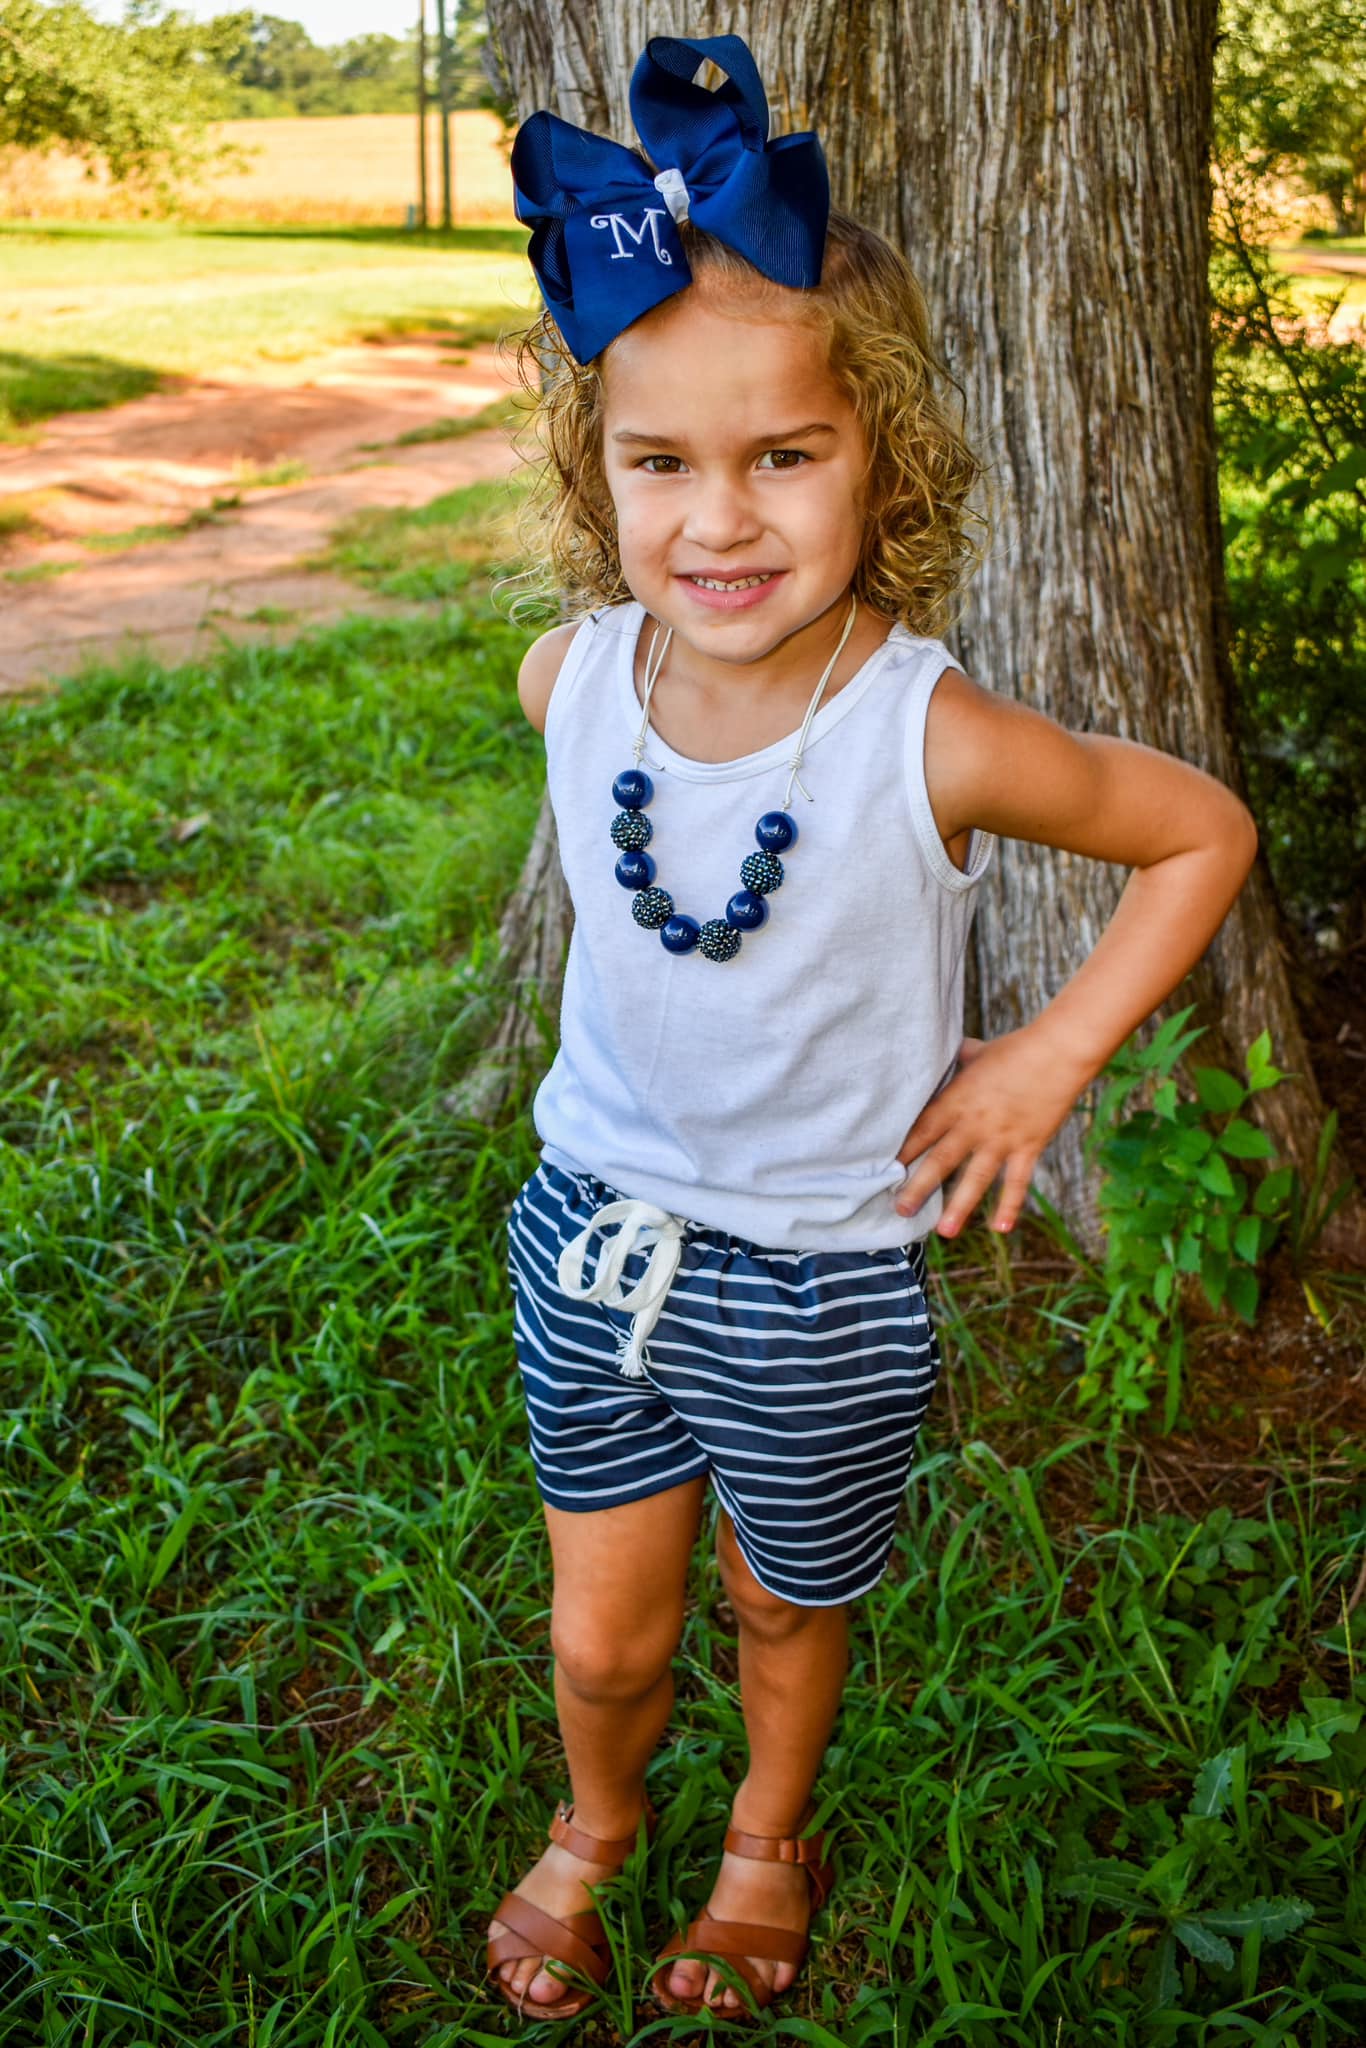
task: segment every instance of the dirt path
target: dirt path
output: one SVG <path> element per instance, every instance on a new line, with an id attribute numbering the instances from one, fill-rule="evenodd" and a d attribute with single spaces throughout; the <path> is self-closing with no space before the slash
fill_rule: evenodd
<path id="1" fill-rule="evenodd" d="M 227 639 L 270 637 L 357 610 L 388 609 L 371 591 L 306 566 L 342 521 L 362 508 L 416 506 L 461 485 L 506 474 L 515 460 L 502 429 L 478 429 L 461 438 L 398 446 L 402 434 L 470 417 L 506 395 L 508 387 L 491 348 L 452 358 L 449 338 L 408 338 L 400 342 L 352 345 L 315 358 L 182 385 L 107 411 L 64 415 L 32 447 L 0 448 L 0 694 L 33 688 L 91 661 L 145 648 L 165 660 L 188 660 Z M 32 522 L 5 542 L 4 513 Z"/>

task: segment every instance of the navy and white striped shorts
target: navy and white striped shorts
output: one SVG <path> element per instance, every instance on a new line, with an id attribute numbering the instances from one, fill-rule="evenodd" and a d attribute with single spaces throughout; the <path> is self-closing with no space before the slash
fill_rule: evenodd
<path id="1" fill-rule="evenodd" d="M 556 1279 L 560 1252 L 618 1192 L 595 1179 L 542 1163 L 519 1192 L 509 1219 L 509 1265 L 515 1300 L 515 1342 L 527 1401 L 532 1459 L 542 1499 L 559 1509 L 582 1512 L 622 1505 L 709 1474 L 749 1569 L 765 1589 L 800 1606 L 836 1606 L 869 1591 L 884 1573 L 920 1425 L 939 1370 L 939 1350 L 926 1299 L 923 1244 L 862 1253 L 770 1250 L 697 1224 L 687 1223 L 679 1267 L 647 1345 L 647 1378 L 622 1378 L 617 1354 L 632 1321 L 627 1310 L 567 1297 Z M 649 1254 L 637 1249 L 624 1264 L 624 1288 L 641 1279 Z"/>

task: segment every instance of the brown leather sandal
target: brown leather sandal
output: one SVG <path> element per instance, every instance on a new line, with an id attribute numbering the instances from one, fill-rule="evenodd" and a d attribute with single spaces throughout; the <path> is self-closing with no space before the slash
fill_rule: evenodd
<path id="1" fill-rule="evenodd" d="M 611 1965 L 610 1945 L 596 1910 L 591 1908 L 558 1920 L 513 1891 L 507 1892 L 490 1918 L 510 1930 L 487 1940 L 488 1975 L 492 1976 L 507 2003 L 524 2019 L 556 2021 L 575 2018 L 592 2003 L 605 1982 Z M 502 1965 L 534 1956 L 547 1963 L 557 1962 L 591 1980 L 593 1988 L 576 1990 L 552 2004 L 526 2001 L 525 1994 L 517 1995 L 497 1973 Z M 548 1837 L 582 1859 L 600 1863 L 623 1864 L 636 1847 L 637 1833 L 610 1841 L 595 1837 L 572 1824 L 573 1805 L 561 1801 L 549 1826 Z M 653 1836 L 658 1817 L 647 1799 L 644 1811 L 647 1839 Z"/>
<path id="2" fill-rule="evenodd" d="M 692 1921 L 685 1931 L 675 1933 L 655 1960 L 651 1972 L 650 1995 L 665 2012 L 698 2014 L 704 2010 L 719 2011 L 718 2006 L 707 2007 L 702 1997 L 684 1999 L 666 1991 L 655 1981 L 680 1955 L 710 1963 L 719 1959 L 729 1965 L 745 1983 L 760 2010 L 780 1996 L 758 1978 L 745 1960 L 748 1956 L 801 1967 L 808 1949 L 810 1935 L 758 1923 L 717 1921 L 704 1912 Z M 834 1882 L 834 1866 L 824 1858 L 824 1836 L 775 1838 L 755 1836 L 729 1827 L 724 1838 L 724 1850 L 753 1860 L 793 1862 L 805 1867 L 812 1894 L 812 1917 L 826 1903 Z M 752 2017 L 742 2003 L 738 2011 L 725 2011 L 728 2020 Z"/>

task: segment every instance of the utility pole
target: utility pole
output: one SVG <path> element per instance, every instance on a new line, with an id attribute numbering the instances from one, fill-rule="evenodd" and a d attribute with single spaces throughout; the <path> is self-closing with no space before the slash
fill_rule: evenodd
<path id="1" fill-rule="evenodd" d="M 427 159 L 427 111 L 428 101 L 427 78 L 426 0 L 420 0 L 416 36 L 417 53 L 418 175 L 418 226 L 425 231 L 428 226 L 429 210 Z"/>
<path id="2" fill-rule="evenodd" d="M 442 227 L 448 231 L 453 225 L 451 159 L 449 42 L 446 25 L 446 0 L 436 0 L 436 13 L 438 44 L 438 92 L 440 111 L 442 191 Z"/>

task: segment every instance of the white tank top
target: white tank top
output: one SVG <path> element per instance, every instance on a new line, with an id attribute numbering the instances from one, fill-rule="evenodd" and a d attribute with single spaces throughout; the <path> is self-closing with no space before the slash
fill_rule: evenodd
<path id="1" fill-rule="evenodd" d="M 942 642 L 914 636 L 900 625 L 812 719 L 800 776 L 812 801 L 795 792 L 788 809 L 799 826 L 766 922 L 728 963 L 672 953 L 631 917 L 631 894 L 614 879 L 612 780 L 630 766 L 641 717 L 633 664 L 645 608 L 634 603 L 595 612 L 572 638 L 550 700 L 545 728 L 549 788 L 575 921 L 564 981 L 559 1052 L 532 1109 L 548 1163 L 590 1174 L 625 1195 L 775 1250 L 885 1249 L 927 1235 L 943 1208 L 938 1190 L 909 1218 L 892 1205 L 906 1172 L 896 1155 L 921 1108 L 952 1075 L 962 1034 L 964 952 L 977 892 L 995 841 L 974 831 L 964 872 L 949 859 L 933 818 L 922 767 L 926 711 L 936 680 L 955 660 Z M 701 763 L 677 753 L 650 728 L 642 764 L 655 784 L 648 810 L 658 884 L 698 923 L 723 916 L 762 813 L 781 808 L 797 734 L 734 761 Z"/>

